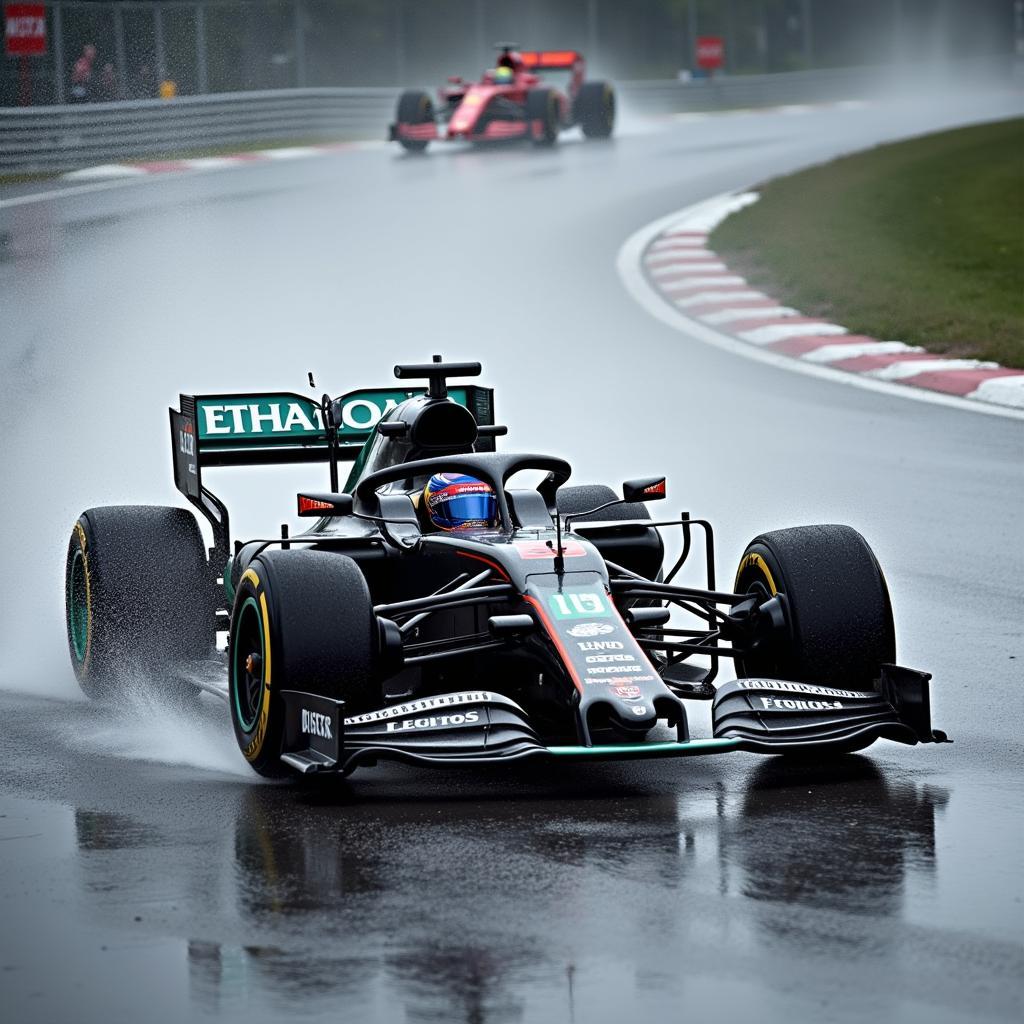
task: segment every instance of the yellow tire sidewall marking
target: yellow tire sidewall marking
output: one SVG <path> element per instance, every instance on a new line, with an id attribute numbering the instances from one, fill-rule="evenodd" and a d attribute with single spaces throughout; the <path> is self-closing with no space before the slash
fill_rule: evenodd
<path id="1" fill-rule="evenodd" d="M 85 578 L 86 596 L 86 644 L 82 664 L 83 668 L 88 668 L 90 660 L 91 650 L 92 620 L 90 571 L 86 535 L 81 522 L 77 521 L 75 525 L 75 529 L 79 544 L 82 558 Z"/>
<path id="2" fill-rule="evenodd" d="M 772 597 L 777 594 L 777 588 L 773 576 L 764 559 L 761 555 L 755 552 L 750 552 L 743 558 L 737 571 L 734 588 L 738 586 L 740 577 L 746 568 L 755 567 L 763 576 L 768 585 Z"/>
<path id="3" fill-rule="evenodd" d="M 247 569 L 241 577 L 241 581 L 248 581 L 253 587 L 258 598 L 262 622 L 264 648 L 263 671 L 263 697 L 258 719 L 253 737 L 243 751 L 245 758 L 250 761 L 255 760 L 261 752 L 266 736 L 269 722 L 271 699 L 272 660 L 270 639 L 268 606 L 265 592 L 257 574 L 251 569 Z"/>

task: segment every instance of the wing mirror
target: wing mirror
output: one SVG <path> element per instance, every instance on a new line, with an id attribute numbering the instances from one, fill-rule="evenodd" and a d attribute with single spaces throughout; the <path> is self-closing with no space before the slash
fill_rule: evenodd
<path id="1" fill-rule="evenodd" d="M 316 494 L 297 494 L 298 516 L 303 517 L 348 516 L 352 514 L 353 508 L 353 496 L 346 493 L 318 493 Z"/>
<path id="2" fill-rule="evenodd" d="M 624 482 L 622 489 L 624 502 L 646 502 L 666 498 L 666 478 L 650 478 L 638 479 Z"/>

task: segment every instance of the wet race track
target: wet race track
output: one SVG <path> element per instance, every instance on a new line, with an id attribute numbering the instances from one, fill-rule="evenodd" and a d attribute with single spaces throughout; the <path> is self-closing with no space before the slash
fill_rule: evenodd
<path id="1" fill-rule="evenodd" d="M 0 397 L 3 473 L 0 652 L 0 964 L 6 1020 L 165 1021 L 197 1018 L 504 1022 L 714 1018 L 721 1020 L 1019 1020 L 1024 1006 L 1024 781 L 1021 776 L 1024 664 L 1024 423 L 868 392 L 750 362 L 675 333 L 632 302 L 614 270 L 619 246 L 643 224 L 691 202 L 886 139 L 1020 112 L 1020 99 L 991 96 L 935 104 L 745 114 L 630 126 L 610 145 L 568 142 L 553 152 L 436 152 L 420 160 L 381 150 L 128 184 L 0 207 Z M 69 528 L 83 507 L 120 503 L 175 504 L 164 412 L 181 391 L 304 390 L 307 369 L 332 393 L 388 383 L 391 365 L 433 354 L 481 360 L 511 449 L 549 451 L 573 462 L 575 483 L 668 473 L 670 505 L 716 521 L 723 579 L 753 534 L 803 522 L 849 522 L 872 542 L 893 589 L 901 662 L 934 672 L 934 723 L 956 738 L 953 746 L 908 748 L 884 742 L 819 771 L 749 755 L 621 765 L 433 771 L 393 767 L 358 772 L 349 783 L 307 787 L 258 783 L 237 752 L 225 708 L 211 696 L 187 713 L 148 698 L 160 668 L 116 709 L 84 702 L 67 663 L 60 584 Z M 230 503 L 235 536 L 262 535 L 290 516 L 296 490 L 322 469 L 211 472 L 209 481 Z M 706 709 L 696 707 L 694 734 L 708 734 Z"/>

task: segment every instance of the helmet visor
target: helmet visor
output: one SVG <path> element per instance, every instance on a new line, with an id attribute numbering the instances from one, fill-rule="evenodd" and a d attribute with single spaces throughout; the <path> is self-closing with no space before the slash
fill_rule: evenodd
<path id="1" fill-rule="evenodd" d="M 438 511 L 455 526 L 453 527 L 475 525 L 486 526 L 494 524 L 496 501 L 493 493 L 469 493 L 454 496 Z"/>
<path id="2" fill-rule="evenodd" d="M 434 525 L 443 530 L 453 530 L 470 527 L 489 527 L 494 525 L 496 517 L 496 499 L 492 488 L 483 482 L 469 477 L 445 474 L 441 474 L 432 478 L 424 490 L 428 513 Z"/>

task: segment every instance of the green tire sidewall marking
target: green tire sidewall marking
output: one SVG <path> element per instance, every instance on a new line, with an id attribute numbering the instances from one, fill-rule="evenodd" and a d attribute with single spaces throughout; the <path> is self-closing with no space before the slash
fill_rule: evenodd
<path id="1" fill-rule="evenodd" d="M 242 709 L 240 701 L 240 690 L 245 671 L 243 659 L 248 656 L 242 649 L 242 644 L 235 643 L 231 667 L 231 689 L 238 721 L 244 733 L 252 733 L 258 722 L 265 684 L 261 674 L 261 685 L 259 697 L 256 702 L 251 718 L 247 719 Z M 263 624 L 259 606 L 254 596 L 249 596 L 244 601 L 238 617 L 237 634 L 243 635 L 242 624 L 248 614 L 253 614 L 256 619 L 260 661 L 265 659 L 263 640 Z"/>
<path id="2" fill-rule="evenodd" d="M 222 573 L 223 585 L 227 601 L 227 605 L 229 608 L 234 602 L 236 589 L 232 583 L 231 576 L 233 570 L 234 556 L 229 556 Z"/>
<path id="3" fill-rule="evenodd" d="M 88 647 L 88 631 L 89 615 L 85 559 L 82 551 L 79 547 L 74 553 L 68 579 L 67 605 L 68 609 L 69 631 L 75 658 L 79 664 L 84 663 Z"/>

